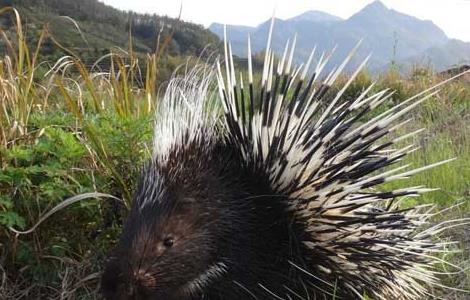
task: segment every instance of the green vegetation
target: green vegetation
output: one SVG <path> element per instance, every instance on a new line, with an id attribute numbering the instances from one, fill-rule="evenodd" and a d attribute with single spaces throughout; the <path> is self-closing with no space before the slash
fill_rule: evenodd
<path id="1" fill-rule="evenodd" d="M 153 99 L 157 99 L 157 68 L 159 57 L 156 53 L 147 55 L 146 62 L 145 82 L 139 81 L 141 72 L 136 56 L 111 52 L 113 68 L 108 73 L 92 73 L 78 57 L 63 58 L 57 65 L 44 74 L 40 67 L 39 52 L 47 32 L 40 32 L 38 48 L 29 48 L 18 15 L 18 27 L 13 40 L 4 35 L 4 41 L 8 48 L 0 59 L 0 240 L 0 255 L 5 278 L 0 290 L 7 298 L 49 298 L 52 293 L 51 288 L 62 290 L 78 297 L 83 293 L 89 293 L 86 276 L 99 269 L 98 260 L 103 256 L 114 240 L 131 198 L 140 167 L 147 154 L 147 144 L 152 138 L 152 120 L 155 103 Z M 9 228 L 23 229 L 34 224 L 44 212 L 66 198 L 80 193 L 99 190 L 123 199 L 123 203 L 109 201 L 105 202 L 94 200 L 80 203 L 58 213 L 44 223 L 41 229 L 28 236 L 17 236 Z M 96 285 L 96 278 L 92 276 L 88 278 Z M 0 13 L 7 13 L 9 9 L 3 9 Z"/>
<path id="2" fill-rule="evenodd" d="M 108 71 L 112 64 L 111 60 L 106 58 L 100 59 L 111 51 L 118 52 L 127 52 L 137 58 L 136 63 L 140 64 L 144 79 L 146 69 L 145 62 L 147 53 L 154 53 L 158 50 L 162 50 L 162 45 L 165 44 L 166 55 L 158 62 L 159 76 L 159 82 L 163 82 L 170 77 L 175 68 L 183 63 L 186 56 L 190 55 L 198 57 L 210 55 L 219 44 L 219 39 L 213 33 L 199 25 L 172 18 L 153 15 L 121 11 L 95 0 L 0 0 L 0 8 L 10 5 L 16 8 L 22 17 L 25 37 L 29 45 L 36 45 L 42 32 L 48 32 L 42 39 L 38 59 L 45 64 L 39 67 L 47 70 L 47 65 L 52 64 L 65 55 L 71 55 L 78 56 L 87 68 L 94 66 L 96 70 Z M 13 29 L 15 22 L 9 14 L 3 14 L 0 18 L 0 25 L 7 29 Z M 0 41 L 0 51 L 9 46 Z"/>
<path id="3" fill-rule="evenodd" d="M 432 219 L 435 223 L 452 219 L 468 218 L 470 214 L 470 85 L 467 79 L 459 79 L 451 82 L 443 86 L 437 96 L 425 102 L 407 114 L 403 121 L 410 120 L 405 125 L 393 132 L 391 138 L 396 138 L 421 129 L 426 129 L 417 135 L 399 142 L 404 146 L 412 144 L 416 149 L 402 160 L 399 165 L 409 165 L 415 168 L 454 158 L 455 160 L 444 165 L 416 174 L 408 179 L 387 183 L 380 186 L 384 190 L 391 190 L 414 186 L 426 186 L 437 190 L 415 198 L 404 198 L 400 204 L 404 207 L 427 204 L 436 205 L 436 211 L 444 210 Z M 379 114 L 392 105 L 400 102 L 448 78 L 435 73 L 425 68 L 415 67 L 408 75 L 402 75 L 393 68 L 378 77 L 376 86 L 371 93 L 388 88 L 396 92 L 389 102 L 378 108 L 375 114 Z M 458 243 L 449 246 L 450 253 L 444 255 L 443 259 L 463 269 L 463 272 L 442 275 L 443 284 L 457 289 L 470 290 L 470 236 L 467 231 L 467 225 L 453 227 L 444 232 L 441 242 L 455 241 Z M 367 72 L 362 72 L 347 91 L 345 97 L 356 97 L 368 86 L 374 81 Z M 468 293 L 448 290 L 433 290 L 431 294 L 444 299 L 468 299 Z M 442 272 L 456 272 L 455 268 L 443 264 L 437 267 Z M 347 78 L 343 77 L 335 84 L 339 88 L 346 82 Z"/>
<path id="4" fill-rule="evenodd" d="M 46 68 L 43 64 L 45 57 L 41 54 L 51 36 L 47 30 L 38 30 L 34 39 L 24 35 L 25 29 L 11 9 L 0 9 L 0 15 L 9 14 L 13 16 L 12 30 L 1 38 L 5 48 L 0 57 L 0 277 L 0 299 L 96 299 L 100 266 L 105 255 L 115 241 L 127 211 L 141 166 L 149 154 L 148 147 L 152 137 L 153 112 L 158 98 L 160 67 L 161 60 L 169 59 L 166 52 L 155 49 L 143 58 L 131 51 L 111 51 L 109 57 L 110 67 L 107 72 L 95 73 L 80 56 L 60 57 Z M 458 80 L 447 84 L 437 96 L 410 113 L 411 121 L 395 133 L 399 136 L 424 126 L 427 130 L 412 140 L 420 148 L 403 161 L 418 166 L 457 156 L 456 161 L 413 177 L 410 182 L 392 184 L 423 185 L 443 188 L 417 199 L 405 199 L 407 205 L 418 203 L 433 203 L 442 208 L 451 206 L 459 199 L 465 204 L 434 218 L 438 220 L 468 216 L 470 207 L 470 84 Z M 392 70 L 379 78 L 375 90 L 390 87 L 398 91 L 386 106 L 398 102 L 442 80 L 440 76 L 423 69 L 417 69 L 405 77 Z M 82 193 L 95 191 L 112 194 L 124 201 L 90 199 L 75 204 L 55 214 L 29 235 L 17 235 L 11 229 L 26 229 L 34 225 L 43 214 L 66 198 Z M 443 276 L 445 283 L 455 288 L 470 289 L 469 252 L 451 254 L 446 259 L 464 268 L 468 272 Z M 346 93 L 352 98 L 362 91 L 373 79 L 364 71 Z M 469 249 L 469 234 L 462 228 L 453 228 L 447 234 L 460 242 L 456 249 Z M 446 299 L 465 299 L 466 294 L 444 290 L 434 292 Z M 336 86 L 341 86 L 342 78 Z"/>

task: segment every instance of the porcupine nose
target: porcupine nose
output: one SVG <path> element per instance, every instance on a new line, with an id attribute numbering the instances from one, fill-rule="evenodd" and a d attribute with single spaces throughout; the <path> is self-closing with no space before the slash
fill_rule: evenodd
<path id="1" fill-rule="evenodd" d="M 135 282 L 139 284 L 140 283 L 145 282 L 151 276 L 145 271 L 146 270 L 140 269 L 136 271 L 134 271 L 134 276 Z"/>
<path id="2" fill-rule="evenodd" d="M 131 297 L 135 297 L 139 294 L 149 289 L 153 286 L 155 286 L 155 278 L 149 273 L 145 270 L 144 269 L 140 269 L 133 272 L 133 276 L 134 278 L 132 286 L 129 289 L 129 296 L 133 299 L 135 299 Z"/>

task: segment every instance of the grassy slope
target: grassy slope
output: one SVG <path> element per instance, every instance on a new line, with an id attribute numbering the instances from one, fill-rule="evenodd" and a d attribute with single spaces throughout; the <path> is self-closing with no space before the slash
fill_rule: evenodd
<path id="1" fill-rule="evenodd" d="M 114 47 L 120 47 L 124 49 L 128 49 L 128 34 L 124 29 L 124 25 L 122 28 L 116 27 L 111 24 L 103 23 L 99 23 L 88 20 L 77 21 L 79 28 L 78 30 L 72 20 L 68 19 L 62 18 L 57 14 L 47 14 L 38 10 L 33 7 L 19 7 L 20 14 L 24 17 L 29 30 L 42 30 L 41 25 L 48 23 L 49 29 L 52 36 L 64 46 L 70 49 L 88 49 L 93 52 L 96 48 L 100 51 L 107 51 Z M 138 38 L 134 36 L 133 45 L 135 50 L 143 53 L 151 51 L 151 48 Z M 84 34 L 80 35 L 80 30 Z"/>
<path id="2" fill-rule="evenodd" d="M 0 285 L 0 296 L 28 299 L 35 298 L 58 298 L 61 292 L 66 299 L 96 298 L 97 276 L 102 258 L 115 240 L 126 211 L 125 207 L 114 202 L 93 200 L 74 205 L 58 213 L 44 223 L 33 234 L 16 236 L 7 227 L 28 228 L 35 223 L 40 215 L 65 198 L 84 192 L 97 191 L 113 194 L 130 203 L 139 167 L 148 155 L 147 147 L 152 135 L 153 99 L 157 98 L 156 87 L 156 56 L 149 56 L 147 62 L 150 72 L 144 85 L 137 85 L 138 70 L 133 57 L 122 55 L 115 57 L 115 64 L 121 75 L 116 72 L 92 77 L 80 60 L 71 60 L 68 71 L 53 71 L 39 81 L 32 81 L 41 61 L 36 61 L 32 44 L 29 53 L 21 36 L 6 56 L 0 56 L 0 94 L 4 96 L 0 102 L 0 258 L 4 279 Z M 413 141 L 421 147 L 405 160 L 415 165 L 421 165 L 452 157 L 459 157 L 455 162 L 418 175 L 411 179 L 411 185 L 426 185 L 443 189 L 416 199 L 407 199 L 405 204 L 422 203 L 434 203 L 446 208 L 461 198 L 466 204 L 441 216 L 436 216 L 436 220 L 469 215 L 470 185 L 470 88 L 468 83 L 456 81 L 447 85 L 440 94 L 412 112 L 405 132 L 425 126 L 427 130 Z M 421 70 L 402 78 L 392 71 L 379 79 L 377 89 L 390 86 L 398 91 L 392 102 L 398 102 L 442 79 L 433 74 Z M 446 283 L 457 288 L 470 288 L 470 275 L 466 273 L 443 277 Z M 364 73 L 347 92 L 350 97 L 358 94 L 372 79 Z M 458 248 L 469 249 L 469 234 L 460 227 L 450 231 L 461 244 Z M 467 251 L 447 258 L 452 262 L 465 268 L 470 258 Z M 466 299 L 463 293 L 434 291 L 448 299 Z"/>
<path id="3" fill-rule="evenodd" d="M 447 208 L 460 203 L 459 207 L 438 215 L 433 219 L 437 221 L 447 220 L 453 218 L 468 218 L 470 214 L 470 83 L 458 81 L 444 87 L 437 97 L 423 104 L 412 116 L 412 122 L 404 129 L 399 132 L 400 135 L 421 128 L 427 129 L 412 141 L 419 149 L 408 156 L 402 164 L 410 164 L 414 166 L 421 166 L 452 158 L 456 160 L 442 166 L 417 174 L 405 182 L 397 182 L 386 184 L 384 188 L 397 188 L 408 186 L 424 185 L 428 187 L 437 188 L 437 191 L 426 194 L 419 198 L 410 199 L 406 200 L 406 205 L 418 205 L 427 203 L 436 205 L 441 209 Z M 450 247 L 458 252 L 446 254 L 444 258 L 454 264 L 463 268 L 464 272 L 445 276 L 443 282 L 450 286 L 462 289 L 470 290 L 470 236 L 468 232 L 469 224 L 464 226 L 452 228 L 445 233 L 448 238 L 457 240 L 458 244 Z M 432 83 L 436 83 L 439 77 L 423 77 L 416 84 L 411 86 L 412 92 L 417 92 Z M 446 299 L 468 299 L 468 293 L 461 293 L 450 290 L 440 294 Z M 456 271 L 444 264 L 439 267 L 447 271 Z"/>
<path id="4" fill-rule="evenodd" d="M 470 214 L 470 85 L 468 80 L 456 80 L 443 86 L 437 96 L 430 99 L 408 114 L 405 118 L 410 120 L 407 124 L 395 132 L 393 137 L 399 137 L 416 130 L 425 129 L 420 134 L 402 142 L 403 146 L 413 144 L 417 149 L 405 157 L 398 165 L 408 164 L 414 167 L 418 167 L 449 159 L 456 158 L 452 162 L 417 174 L 406 180 L 401 180 L 383 184 L 380 188 L 384 190 L 390 190 L 421 185 L 437 189 L 418 198 L 408 198 L 402 199 L 403 207 L 427 204 L 435 205 L 440 210 L 451 207 L 455 207 L 438 214 L 432 219 L 436 222 L 452 219 L 468 218 Z M 462 268 L 462 272 L 442 276 L 443 283 L 454 288 L 470 290 L 470 236 L 467 223 L 465 226 L 453 227 L 445 232 L 442 241 L 457 241 L 456 245 L 448 246 L 455 252 L 446 254 L 443 258 L 453 264 Z M 438 83 L 446 78 L 425 69 L 415 68 L 410 73 L 404 76 L 392 69 L 379 76 L 377 90 L 389 87 L 395 90 L 395 95 L 390 102 L 397 103 Z M 361 74 L 346 94 L 350 96 L 357 95 L 373 81 L 368 74 Z M 431 291 L 434 295 L 448 299 L 468 299 L 468 293 L 449 290 Z M 445 264 L 438 266 L 441 272 L 455 272 L 455 269 Z"/>
<path id="5" fill-rule="evenodd" d="M 155 51 L 158 36 L 162 44 L 167 36 L 174 35 L 168 45 L 168 50 L 167 54 L 174 58 L 179 58 L 188 55 L 200 56 L 208 44 L 215 46 L 219 43 L 219 39 L 212 33 L 200 25 L 182 21 L 172 18 L 153 15 L 145 15 L 121 11 L 96 0 L 11 0 L 12 5 L 20 12 L 23 19 L 27 36 L 32 43 L 36 43 L 38 34 L 46 23 L 52 37 L 66 48 L 73 51 L 83 60 L 89 64 L 93 63 L 104 54 L 109 53 L 110 49 L 118 49 L 129 50 L 129 28 L 132 28 L 132 45 L 134 53 L 143 59 L 147 53 Z M 49 40 L 46 40 L 42 52 L 48 59 L 55 60 L 66 53 Z"/>

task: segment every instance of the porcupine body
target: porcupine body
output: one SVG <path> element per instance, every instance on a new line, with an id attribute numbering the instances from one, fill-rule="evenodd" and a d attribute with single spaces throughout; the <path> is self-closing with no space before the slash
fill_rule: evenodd
<path id="1" fill-rule="evenodd" d="M 251 53 L 249 45 L 247 82 L 235 73 L 230 46 L 226 41 L 224 66 L 195 68 L 183 77 L 173 78 L 157 111 L 153 159 L 145 166 L 130 214 L 119 243 L 109 257 L 102 279 L 102 292 L 107 299 L 360 299 L 367 295 L 375 299 L 421 299 L 427 295 L 426 285 L 439 283 L 433 273 L 433 253 L 442 250 L 442 245 L 432 242 L 432 235 L 442 229 L 443 224 L 421 230 L 430 215 L 426 207 L 400 209 L 395 202 L 400 197 L 418 195 L 429 190 L 420 186 L 386 192 L 373 188 L 385 182 L 405 178 L 440 163 L 408 171 L 405 167 L 385 168 L 396 163 L 412 150 L 412 146 L 397 148 L 396 143 L 406 137 L 382 139 L 401 124 L 397 120 L 433 94 L 432 90 L 421 93 L 366 121 L 358 122 L 392 95 L 387 89 L 371 95 L 372 85 L 355 100 L 342 100 L 342 94 L 366 63 L 367 59 L 359 66 L 349 81 L 330 102 L 322 103 L 323 98 L 354 53 L 354 49 L 344 63 L 321 80 L 321 74 L 331 54 L 321 56 L 316 67 L 311 67 L 314 50 L 307 63 L 299 67 L 293 65 L 295 42 L 287 44 L 282 56 L 276 63 L 270 45 L 270 33 L 260 87 L 253 82 Z M 217 78 L 219 100 L 212 92 L 211 84 Z M 217 101 L 221 101 L 223 115 L 217 108 Z"/>

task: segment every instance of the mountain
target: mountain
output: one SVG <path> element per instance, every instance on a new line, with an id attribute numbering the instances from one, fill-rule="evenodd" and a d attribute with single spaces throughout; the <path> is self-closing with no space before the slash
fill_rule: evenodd
<path id="1" fill-rule="evenodd" d="M 422 65 L 431 64 L 439 70 L 447 70 L 448 68 L 463 65 L 470 63 L 470 43 L 454 39 L 450 39 L 447 43 L 441 45 L 437 45 L 429 48 L 422 53 L 418 55 L 408 58 L 401 63 L 405 66 L 411 66 L 415 64 Z"/>
<path id="2" fill-rule="evenodd" d="M 324 12 L 313 10 L 309 11 L 308 11 L 290 19 L 288 20 L 293 21 L 308 21 L 318 23 L 326 23 L 331 22 L 331 23 L 335 22 L 342 21 L 342 19 L 338 17 Z"/>
<path id="3" fill-rule="evenodd" d="M 199 56 L 208 44 L 219 44 L 219 38 L 201 25 L 199 25 L 163 16 L 121 11 L 96 0 L 0 0 L 0 9 L 7 6 L 12 6 L 18 10 L 23 21 L 28 37 L 33 44 L 39 38 L 39 33 L 45 24 L 54 39 L 83 58 L 88 58 L 90 62 L 105 54 L 112 48 L 129 49 L 129 29 L 132 33 L 132 42 L 135 53 L 144 55 L 155 50 L 157 42 L 157 36 L 161 35 L 163 41 L 173 31 L 172 39 L 167 48 L 169 56 L 177 57 L 190 55 Z M 44 43 L 43 54 L 55 58 L 64 54 L 49 39 Z M 2 13 L 0 17 L 0 23 L 7 27 L 12 25 L 11 16 Z"/>
<path id="4" fill-rule="evenodd" d="M 358 42 L 364 39 L 354 59 L 356 64 L 370 53 L 373 53 L 368 65 L 373 70 L 381 70 L 392 61 L 401 64 L 421 61 L 425 59 L 432 62 L 436 69 L 440 70 L 463 61 L 468 61 L 470 44 L 449 39 L 443 31 L 432 22 L 413 17 L 388 8 L 381 1 L 375 1 L 366 6 L 360 11 L 345 20 L 328 14 L 315 11 L 310 11 L 286 20 L 276 19 L 273 40 L 273 48 L 277 51 L 282 51 L 286 41 L 297 33 L 297 62 L 305 61 L 308 57 L 312 48 L 316 45 L 319 51 L 330 51 L 334 46 L 339 45 L 336 52 L 331 61 L 330 66 L 337 65 Z M 270 19 L 256 27 L 238 26 L 232 25 L 227 27 L 227 32 L 235 54 L 241 56 L 247 56 L 246 43 L 247 35 L 251 36 L 253 51 L 258 52 L 264 49 L 269 28 Z M 222 38 L 222 24 L 213 23 L 209 28 L 215 34 Z"/>

